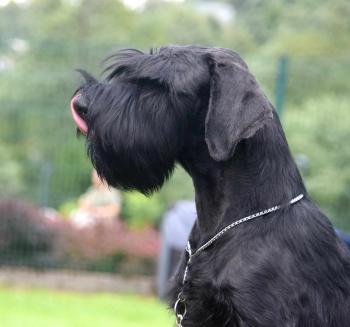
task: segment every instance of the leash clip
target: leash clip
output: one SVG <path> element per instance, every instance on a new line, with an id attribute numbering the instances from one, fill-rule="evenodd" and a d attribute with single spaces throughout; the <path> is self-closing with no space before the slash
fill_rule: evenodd
<path id="1" fill-rule="evenodd" d="M 185 300 L 182 296 L 182 290 L 178 295 L 177 301 L 176 301 L 174 306 L 174 310 L 176 317 L 176 323 L 177 327 L 183 327 L 182 325 L 182 321 L 184 318 L 187 312 L 187 310 Z"/>

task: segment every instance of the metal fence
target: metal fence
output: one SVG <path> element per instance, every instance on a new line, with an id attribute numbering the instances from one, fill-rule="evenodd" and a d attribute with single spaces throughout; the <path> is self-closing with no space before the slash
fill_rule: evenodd
<path id="1" fill-rule="evenodd" d="M 98 224 L 83 230 L 72 225 L 68 216 L 69 208 L 74 205 L 90 184 L 91 167 L 84 150 L 84 140 L 75 138 L 75 129 L 68 110 L 69 100 L 78 82 L 71 70 L 38 72 L 33 68 L 24 77 L 15 71 L 0 72 L 0 81 L 3 86 L 0 90 L 0 265 L 29 266 L 39 268 L 62 268 L 145 273 L 153 273 L 159 242 L 159 234 L 151 228 L 140 231 L 126 231 L 125 226 L 116 221 L 110 226 Z M 350 61 L 346 58 L 319 58 L 315 60 L 283 57 L 279 58 L 247 58 L 252 71 L 257 77 L 271 99 L 281 111 L 281 117 L 292 149 L 305 177 L 312 195 L 320 205 L 330 216 L 336 226 L 344 230 L 350 230 L 350 151 L 348 141 L 350 137 L 350 74 Z M 141 245 L 151 243 L 153 247 L 147 253 L 129 247 L 135 242 Z M 185 179 L 181 177 L 173 182 L 173 188 L 190 188 L 190 182 L 183 186 Z M 181 196 L 175 195 L 169 201 L 174 201 Z"/>

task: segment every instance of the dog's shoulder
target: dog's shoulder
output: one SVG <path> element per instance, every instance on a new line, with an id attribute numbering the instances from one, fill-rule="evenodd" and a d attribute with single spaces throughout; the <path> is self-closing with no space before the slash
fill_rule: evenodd
<path id="1" fill-rule="evenodd" d="M 220 273 L 217 277 L 220 283 L 230 285 L 232 290 L 232 302 L 240 316 L 250 320 L 249 326 L 309 326 L 307 322 L 314 321 L 314 326 L 331 326 L 326 322 L 333 321 L 335 326 L 345 326 L 350 317 L 350 252 L 339 239 L 327 217 L 311 202 L 306 201 L 303 205 L 277 213 L 270 223 L 261 221 L 261 225 L 257 222 L 249 231 L 250 237 L 243 237 L 226 241 L 220 252 L 225 254 L 221 260 L 221 268 Z M 269 232 L 268 228 L 273 228 L 273 232 Z M 255 227 L 257 233 L 252 233 Z"/>

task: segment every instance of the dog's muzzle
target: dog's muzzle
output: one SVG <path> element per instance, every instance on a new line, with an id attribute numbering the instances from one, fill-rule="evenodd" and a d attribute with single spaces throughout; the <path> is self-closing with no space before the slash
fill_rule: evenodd
<path id="1" fill-rule="evenodd" d="M 72 99 L 70 104 L 72 116 L 75 123 L 82 134 L 87 135 L 88 131 L 87 123 L 86 122 L 83 118 L 86 114 L 87 110 L 87 107 L 83 98 L 81 94 L 77 94 Z"/>

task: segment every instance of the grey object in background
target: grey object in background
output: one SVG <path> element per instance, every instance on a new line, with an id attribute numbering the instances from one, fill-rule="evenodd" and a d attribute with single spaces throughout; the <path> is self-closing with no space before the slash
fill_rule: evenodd
<path id="1" fill-rule="evenodd" d="M 194 201 L 189 201 L 183 200 L 175 203 L 175 204 L 164 216 L 161 227 L 161 250 L 158 265 L 157 284 L 158 296 L 162 299 L 165 297 L 169 279 L 173 273 L 184 250 L 190 233 L 195 221 L 197 218 L 196 207 Z"/>

